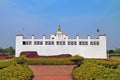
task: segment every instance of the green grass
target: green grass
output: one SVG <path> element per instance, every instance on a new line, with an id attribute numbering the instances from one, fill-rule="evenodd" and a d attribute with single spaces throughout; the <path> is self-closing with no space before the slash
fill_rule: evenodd
<path id="1" fill-rule="evenodd" d="M 110 55 L 110 60 L 117 61 L 119 61 L 120 63 L 120 55 L 116 54 L 118 55 Z"/>
<path id="2" fill-rule="evenodd" d="M 120 55 L 116 56 L 111 56 L 111 58 L 120 58 Z"/>
<path id="3" fill-rule="evenodd" d="M 120 62 L 120 57 L 113 57 L 109 60 L 118 61 Z"/>

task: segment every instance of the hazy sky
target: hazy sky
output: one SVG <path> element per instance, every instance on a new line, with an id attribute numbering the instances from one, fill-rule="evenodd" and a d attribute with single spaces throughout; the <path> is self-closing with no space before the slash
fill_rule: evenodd
<path id="1" fill-rule="evenodd" d="M 25 34 L 26 35 L 32 35 L 30 34 L 40 35 L 47 34 L 56 32 L 58 24 L 60 24 L 62 29 L 62 32 L 67 33 L 71 35 L 75 35 L 78 34 L 82 37 L 86 37 L 89 34 L 94 37 L 97 37 L 97 34 L 96 29 L 98 28 L 100 29 L 100 33 L 106 33 L 107 35 L 107 47 L 108 49 L 112 49 L 120 47 L 120 0 L 0 0 L 0 47 L 4 47 L 3 48 L 11 46 L 15 47 L 15 35 L 21 33 Z M 23 30 L 24 27 L 24 32 Z"/>

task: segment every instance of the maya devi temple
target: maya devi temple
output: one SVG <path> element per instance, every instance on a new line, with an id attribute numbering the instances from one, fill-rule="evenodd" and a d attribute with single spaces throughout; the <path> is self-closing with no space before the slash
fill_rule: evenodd
<path id="1" fill-rule="evenodd" d="M 69 38 L 69 35 L 68 35 L 64 33 L 62 33 L 60 26 L 59 24 L 58 29 L 58 31 L 56 33 L 50 34 L 50 38 L 46 38 L 45 34 L 44 36 L 43 34 L 42 38 L 35 38 L 34 34 L 33 36 L 32 34 L 31 38 L 25 38 L 24 35 L 20 34 L 17 34 L 16 37 L 16 50 L 15 57 L 19 57 L 21 52 L 28 51 L 35 51 L 39 54 L 37 55 L 48 56 L 64 54 L 79 55 L 85 58 L 94 58 L 105 59 L 107 58 L 106 47 L 106 35 L 104 34 L 98 35 L 98 37 L 94 39 L 89 35 L 84 39 L 79 37 L 81 36 L 77 35 L 76 34 L 76 38 Z"/>

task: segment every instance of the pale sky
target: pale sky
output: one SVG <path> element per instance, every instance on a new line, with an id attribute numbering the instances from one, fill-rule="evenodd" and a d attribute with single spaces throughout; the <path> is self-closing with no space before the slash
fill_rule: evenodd
<path id="1" fill-rule="evenodd" d="M 57 31 L 57 27 L 59 23 L 61 26 L 62 32 L 67 33 L 71 35 L 75 35 L 78 34 L 82 37 L 86 37 L 89 34 L 94 37 L 97 37 L 97 34 L 96 29 L 98 28 L 100 29 L 100 33 L 106 33 L 107 35 L 107 48 L 110 49 L 119 48 L 120 46 L 120 0 L 0 0 L 0 47 L 6 48 L 7 47 L 11 46 L 15 47 L 15 38 L 16 34 L 23 34 L 31 36 L 32 34 L 39 35 L 54 33 Z M 23 30 L 24 27 L 24 32 Z"/>

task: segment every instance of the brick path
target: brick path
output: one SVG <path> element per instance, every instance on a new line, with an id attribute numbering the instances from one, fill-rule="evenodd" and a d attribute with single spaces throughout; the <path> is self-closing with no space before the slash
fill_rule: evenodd
<path id="1" fill-rule="evenodd" d="M 75 66 L 76 65 L 38 65 L 34 66 L 36 65 L 30 65 L 32 66 L 28 66 L 33 70 L 34 74 L 34 76 L 35 76 L 33 80 L 72 80 L 72 76 L 71 75 L 72 71 Z"/>

